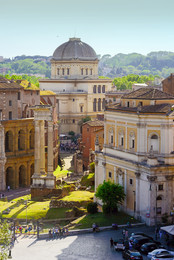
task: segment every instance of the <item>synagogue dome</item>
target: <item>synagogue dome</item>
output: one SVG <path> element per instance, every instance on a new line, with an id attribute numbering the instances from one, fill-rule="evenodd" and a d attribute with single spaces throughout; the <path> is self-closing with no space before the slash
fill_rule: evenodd
<path id="1" fill-rule="evenodd" d="M 91 61 L 98 60 L 97 56 L 93 48 L 87 44 L 83 42 L 82 42 L 80 38 L 70 38 L 68 42 L 66 42 L 61 45 L 54 51 L 52 59 L 55 60 L 69 60 L 76 59 L 86 61 Z"/>

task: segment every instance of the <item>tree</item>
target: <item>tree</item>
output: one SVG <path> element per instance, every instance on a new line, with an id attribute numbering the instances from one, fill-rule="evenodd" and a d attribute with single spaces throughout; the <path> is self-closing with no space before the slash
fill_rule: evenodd
<path id="1" fill-rule="evenodd" d="M 9 230 L 9 225 L 5 220 L 4 222 L 0 221 L 0 260 L 6 260 L 8 257 L 8 250 L 11 240 L 11 234 Z"/>
<path id="2" fill-rule="evenodd" d="M 104 181 L 102 185 L 101 183 L 97 188 L 97 190 L 95 194 L 96 197 L 102 200 L 103 204 L 103 209 L 105 212 L 103 213 L 111 213 L 117 210 L 118 208 L 118 204 L 122 204 L 122 203 L 124 200 L 125 196 L 123 187 L 119 184 L 112 183 L 111 181 Z"/>

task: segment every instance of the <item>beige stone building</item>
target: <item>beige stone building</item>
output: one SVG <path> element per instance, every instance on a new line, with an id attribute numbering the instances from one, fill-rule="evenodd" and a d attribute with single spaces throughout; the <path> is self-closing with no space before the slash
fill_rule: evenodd
<path id="1" fill-rule="evenodd" d="M 57 95 L 60 124 L 60 133 L 67 133 L 72 130 L 76 133 L 80 133 L 80 127 L 79 123 L 83 117 L 89 116 L 93 119 L 96 118 L 97 114 L 103 114 L 105 105 L 105 92 L 111 90 L 111 80 L 98 78 L 98 63 L 99 61 L 95 52 L 92 47 L 82 41 L 78 38 L 70 38 L 68 42 L 61 44 L 54 52 L 51 61 L 51 79 L 45 80 L 40 80 L 40 88 L 43 90 L 53 90 Z"/>
<path id="2" fill-rule="evenodd" d="M 104 136 L 105 135 L 103 151 L 100 151 L 96 145 L 96 173 L 95 188 L 105 180 L 110 180 L 123 185 L 126 196 L 124 204 L 122 207 L 125 211 L 150 225 L 160 222 L 165 213 L 170 221 L 174 208 L 174 109 L 174 97 L 168 94 L 153 88 L 142 88 L 122 96 L 120 104 L 113 106 L 107 106 L 105 113 Z"/>

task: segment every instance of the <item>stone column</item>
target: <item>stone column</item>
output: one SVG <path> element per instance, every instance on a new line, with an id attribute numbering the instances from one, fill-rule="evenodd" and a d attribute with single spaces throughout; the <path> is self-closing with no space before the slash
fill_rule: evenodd
<path id="1" fill-rule="evenodd" d="M 47 162 L 47 172 L 49 176 L 51 175 L 52 177 L 53 173 L 53 123 L 52 121 L 48 121 L 48 147 Z"/>
<path id="2" fill-rule="evenodd" d="M 45 174 L 45 139 L 44 126 L 44 122 L 42 119 L 40 122 L 40 173 L 41 175 Z"/>
<path id="3" fill-rule="evenodd" d="M 40 133 L 39 120 L 35 120 L 35 143 L 34 156 L 35 160 L 34 171 L 34 175 L 40 176 Z"/>

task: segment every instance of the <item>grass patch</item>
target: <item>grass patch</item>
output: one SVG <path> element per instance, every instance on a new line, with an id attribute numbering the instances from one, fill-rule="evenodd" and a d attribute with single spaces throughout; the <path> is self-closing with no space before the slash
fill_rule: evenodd
<path id="1" fill-rule="evenodd" d="M 68 196 L 66 196 L 60 200 L 69 201 L 79 201 L 77 202 L 87 201 L 93 199 L 94 195 L 95 194 L 88 191 L 75 191 L 71 192 Z"/>
<path id="2" fill-rule="evenodd" d="M 53 173 L 56 178 L 56 179 L 64 177 L 67 177 L 67 173 L 70 171 L 66 170 L 61 170 L 60 166 L 59 165 Z"/>
<path id="3" fill-rule="evenodd" d="M 66 214 L 66 210 L 67 211 L 70 209 L 68 208 L 52 208 L 48 210 L 46 216 L 47 219 L 54 219 L 65 218 Z"/>
<path id="4" fill-rule="evenodd" d="M 117 214 L 113 215 L 104 215 L 103 213 L 89 214 L 86 215 L 79 218 L 72 222 L 72 223 L 77 224 L 79 229 L 87 228 L 91 228 L 93 223 L 97 223 L 99 226 L 110 226 L 114 223 L 118 224 L 119 225 L 125 224 L 129 221 L 131 223 L 137 223 L 137 220 L 123 212 L 118 212 Z M 74 226 L 75 230 L 77 227 Z"/>

